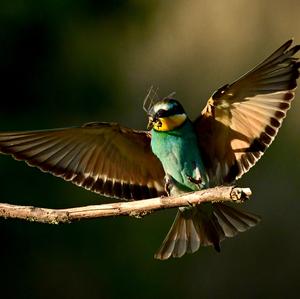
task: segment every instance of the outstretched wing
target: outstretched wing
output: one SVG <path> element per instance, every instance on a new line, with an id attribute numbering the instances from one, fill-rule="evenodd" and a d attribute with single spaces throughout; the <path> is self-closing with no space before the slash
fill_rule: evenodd
<path id="1" fill-rule="evenodd" d="M 23 160 L 31 166 L 35 166 L 44 171 L 63 178 L 89 190 L 105 195 L 125 199 L 137 199 L 154 197 L 164 193 L 164 172 L 160 162 L 151 151 L 150 143 L 151 137 L 150 133 L 128 129 L 112 123 L 91 123 L 78 128 L 70 128 L 53 130 L 37 131 L 0 133 L 0 152 L 11 155 L 18 160 Z"/>
<path id="2" fill-rule="evenodd" d="M 300 49 L 299 45 L 290 48 L 293 40 L 289 40 L 264 61 L 232 84 L 228 84 L 216 91 L 209 100 L 201 115 L 195 121 L 195 126 L 199 139 L 199 143 L 212 185 L 230 183 L 239 178 L 251 168 L 259 159 L 274 139 L 278 131 L 294 97 L 297 84 L 296 80 L 299 76 L 299 64 L 294 56 L 296 52 Z"/>

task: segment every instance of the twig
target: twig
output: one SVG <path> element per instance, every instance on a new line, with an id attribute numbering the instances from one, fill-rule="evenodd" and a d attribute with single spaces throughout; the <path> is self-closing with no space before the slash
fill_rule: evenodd
<path id="1" fill-rule="evenodd" d="M 157 210 L 172 208 L 177 207 L 194 205 L 206 202 L 218 202 L 231 201 L 242 202 L 250 197 L 252 191 L 248 188 L 226 187 L 218 187 L 185 194 L 180 196 L 172 197 L 160 197 L 143 200 L 96 205 L 81 207 L 62 209 L 52 209 L 27 206 L 22 206 L 0 203 L 0 217 L 5 218 L 14 218 L 50 224 L 69 223 L 84 219 L 91 219 L 103 217 L 126 215 L 137 217 L 141 217 Z"/>

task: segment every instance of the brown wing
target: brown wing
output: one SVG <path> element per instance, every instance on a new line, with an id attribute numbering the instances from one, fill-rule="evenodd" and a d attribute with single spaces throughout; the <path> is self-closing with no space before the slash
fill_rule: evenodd
<path id="1" fill-rule="evenodd" d="M 300 48 L 299 44 L 291 49 L 292 40 L 289 40 L 269 57 L 249 72 L 232 84 L 226 85 L 215 92 L 209 100 L 200 117 L 196 118 L 195 125 L 199 138 L 199 143 L 212 185 L 230 183 L 239 178 L 255 164 L 275 138 L 278 131 L 294 97 L 297 84 L 296 80 L 299 76 L 299 64 L 294 56 Z"/>
<path id="2" fill-rule="evenodd" d="M 91 123 L 78 128 L 70 128 L 53 130 L 21 132 L 0 133 L 0 152 L 11 155 L 18 160 L 23 160 L 31 166 L 35 166 L 43 171 L 51 173 L 84 188 L 100 194 L 126 199 L 137 199 L 154 197 L 164 193 L 164 172 L 160 162 L 151 151 L 150 143 L 151 137 L 148 132 L 136 131 L 122 127 L 117 124 L 103 123 Z"/>

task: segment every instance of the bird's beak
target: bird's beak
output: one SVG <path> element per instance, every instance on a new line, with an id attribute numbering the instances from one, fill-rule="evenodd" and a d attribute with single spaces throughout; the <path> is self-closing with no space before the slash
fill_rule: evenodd
<path id="1" fill-rule="evenodd" d="M 150 130 L 153 128 L 153 117 L 152 116 L 148 116 L 148 122 L 147 129 Z"/>

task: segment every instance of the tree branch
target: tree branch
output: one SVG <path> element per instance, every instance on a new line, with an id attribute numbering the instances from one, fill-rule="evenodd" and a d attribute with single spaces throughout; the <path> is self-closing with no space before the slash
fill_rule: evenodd
<path id="1" fill-rule="evenodd" d="M 137 217 L 141 217 L 157 210 L 187 206 L 191 206 L 206 202 L 222 202 L 229 201 L 242 202 L 250 198 L 251 192 L 250 188 L 224 187 L 222 186 L 184 194 L 180 196 L 164 197 L 160 197 L 143 200 L 105 204 L 63 209 L 52 209 L 27 206 L 22 206 L 0 203 L 0 218 L 14 218 L 50 224 L 69 223 L 84 219 L 91 219 L 105 217 L 125 215 Z"/>

